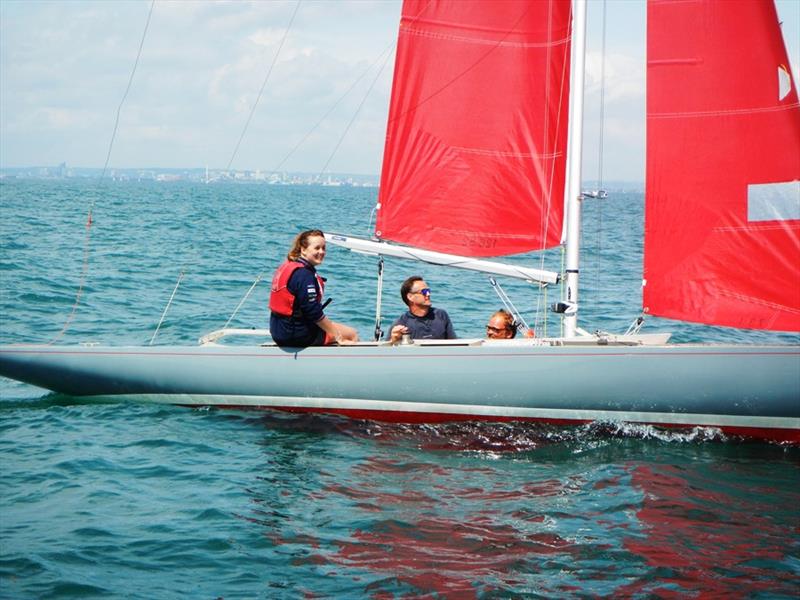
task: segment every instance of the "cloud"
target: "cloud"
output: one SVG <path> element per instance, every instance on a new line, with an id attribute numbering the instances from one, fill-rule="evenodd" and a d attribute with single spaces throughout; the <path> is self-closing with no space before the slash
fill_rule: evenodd
<path id="1" fill-rule="evenodd" d="M 204 2 L 159 0 L 155 5 L 135 77 L 120 114 L 120 125 L 114 156 L 130 157 L 136 163 L 188 166 L 212 161 L 224 165 L 232 152 L 296 6 L 296 2 Z M 5 0 L 0 5 L 0 133 L 3 140 L 3 165 L 29 164 L 38 145 L 42 156 L 57 155 L 71 164 L 94 165 L 102 163 L 116 113 L 129 79 L 151 2 L 20 2 Z M 394 34 L 399 4 L 380 2 L 317 2 L 304 0 L 259 103 L 237 161 L 239 168 L 265 168 L 271 161 L 277 162 L 341 94 Z M 362 96 L 352 96 L 319 132 L 329 134 L 328 148 L 334 145 Z M 312 169 L 325 163 L 329 152 L 321 145 L 298 152 L 294 167 Z M 373 156 L 382 152 L 382 134 L 359 143 Z M 64 144 L 70 136 L 104 143 Z M 341 35 L 357 26 L 365 29 L 365 35 Z M 122 149 L 122 143 L 134 145 L 141 155 Z M 388 101 L 385 95 L 380 99 L 384 115 Z M 357 172 L 360 167 L 354 161 L 346 167 Z M 57 130 L 66 137 L 53 137 Z"/>
<path id="2" fill-rule="evenodd" d="M 297 4 L 295 0 L 255 1 L 157 0 L 132 86 L 120 113 L 120 127 L 112 159 L 118 166 L 225 166 L 230 158 Z M 0 0 L 0 158 L 4 167 L 54 161 L 96 167 L 104 161 L 117 110 L 128 83 L 150 7 L 150 0 L 86 1 L 36 1 Z M 311 171 L 321 168 L 341 140 L 341 146 L 330 168 L 352 172 L 377 172 L 381 161 L 393 63 L 387 65 L 372 91 L 366 95 L 379 67 L 372 62 L 394 42 L 398 26 L 400 0 L 302 1 L 232 167 L 271 170 L 329 110 L 330 114 L 286 164 L 284 168 Z M 605 164 L 622 178 L 641 171 L 635 161 L 619 159 L 616 150 L 633 148 L 635 157 L 643 155 L 645 73 L 644 50 L 645 2 L 608 0 L 605 69 Z M 586 148 L 596 145 L 599 130 L 600 42 L 590 23 L 589 53 L 587 57 Z M 795 0 L 779 0 L 778 5 L 796 73 L 800 4 Z M 591 2 L 588 8 L 595 27 L 602 2 Z M 367 99 L 343 140 L 343 134 L 363 99 Z M 339 99 L 360 76 L 361 80 L 343 100 Z M 587 156 L 596 156 L 597 151 L 587 149 Z"/>
<path id="3" fill-rule="evenodd" d="M 599 94 L 602 86 L 605 90 L 605 100 L 609 102 L 623 102 L 627 100 L 644 98 L 646 85 L 645 61 L 643 56 L 637 57 L 615 53 L 606 53 L 604 58 L 599 51 L 589 51 L 586 58 L 586 94 Z"/>

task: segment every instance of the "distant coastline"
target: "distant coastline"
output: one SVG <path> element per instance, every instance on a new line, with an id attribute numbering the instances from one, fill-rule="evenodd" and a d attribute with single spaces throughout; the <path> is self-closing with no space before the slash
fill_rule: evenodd
<path id="1" fill-rule="evenodd" d="M 184 182 L 206 183 L 210 184 L 227 183 L 281 185 L 317 185 L 333 187 L 356 187 L 377 188 L 379 184 L 379 175 L 343 173 L 328 173 L 324 174 L 305 172 L 270 172 L 258 170 L 234 170 L 195 168 L 154 168 L 120 168 L 108 169 L 104 177 L 111 181 L 123 182 L 130 181 L 152 181 L 161 183 Z M 60 180 L 65 179 L 99 179 L 104 171 L 100 168 L 70 167 L 63 163 L 57 166 L 13 167 L 0 168 L 0 180 L 17 178 L 24 179 Z M 639 181 L 607 180 L 600 187 L 596 180 L 588 180 L 583 183 L 584 190 L 595 190 L 601 187 L 609 192 L 624 193 L 644 193 L 644 183 Z"/>
<path id="2" fill-rule="evenodd" d="M 235 170 L 196 168 L 108 168 L 104 176 L 107 180 L 116 181 L 194 182 L 203 183 L 255 183 L 275 185 L 310 185 L 360 187 L 378 187 L 378 175 L 373 175 L 342 173 L 327 173 L 323 174 L 303 172 L 269 172 L 258 170 Z M 103 168 L 70 167 L 63 163 L 57 166 L 7 167 L 0 169 L 0 180 L 13 178 L 30 179 L 95 179 L 103 176 Z"/>

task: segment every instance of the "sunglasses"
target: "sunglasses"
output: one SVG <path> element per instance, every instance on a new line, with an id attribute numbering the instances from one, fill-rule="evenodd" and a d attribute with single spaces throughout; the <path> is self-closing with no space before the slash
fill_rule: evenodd
<path id="1" fill-rule="evenodd" d="M 419 293 L 425 296 L 429 296 L 431 293 L 431 289 L 429 288 L 422 288 L 422 289 L 411 292 L 413 294 Z"/>
<path id="2" fill-rule="evenodd" d="M 486 329 L 486 330 L 491 332 L 498 333 L 499 333 L 506 330 L 507 329 L 506 327 L 498 328 L 488 325 L 487 324 Z"/>

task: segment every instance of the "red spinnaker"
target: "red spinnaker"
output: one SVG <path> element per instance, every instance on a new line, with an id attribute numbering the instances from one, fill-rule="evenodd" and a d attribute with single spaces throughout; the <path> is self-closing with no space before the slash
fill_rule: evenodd
<path id="1" fill-rule="evenodd" d="M 376 232 L 377 237 L 426 249 L 469 256 L 495 256 L 558 246 L 562 230 L 568 111 L 571 7 L 569 0 L 530 1 L 526 0 L 404 0 L 381 180 Z"/>
<path id="2" fill-rule="evenodd" d="M 684 2 L 652 0 L 648 3 L 647 152 L 644 307 L 652 314 L 682 320 L 743 328 L 800 331 L 800 108 L 773 2 L 759 0 Z"/>

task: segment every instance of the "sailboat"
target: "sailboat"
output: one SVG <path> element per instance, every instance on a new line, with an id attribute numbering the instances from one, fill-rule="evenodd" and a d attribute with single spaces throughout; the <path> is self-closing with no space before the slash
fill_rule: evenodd
<path id="1" fill-rule="evenodd" d="M 589 333 L 579 326 L 580 191 L 586 0 L 504 1 L 405 0 L 402 11 L 374 237 L 370 240 L 329 233 L 328 242 L 378 257 L 400 257 L 563 287 L 562 298 L 551 308 L 563 321 L 563 336 L 504 340 L 421 340 L 395 345 L 380 340 L 339 347 L 281 348 L 269 342 L 247 346 L 224 344 L 225 336 L 269 332 L 227 329 L 205 335 L 198 346 L 105 347 L 13 345 L 0 348 L 0 375 L 73 396 L 185 405 L 327 413 L 386 421 L 526 420 L 568 425 L 599 421 L 638 423 L 670 428 L 706 427 L 734 436 L 800 443 L 800 347 L 793 345 L 669 344 L 669 333 Z M 647 158 L 643 310 L 648 314 L 707 324 L 793 332 L 800 330 L 800 107 L 774 5 L 760 0 L 679 2 L 648 1 Z M 561 246 L 567 250 L 563 272 L 496 262 L 488 258 Z"/>

